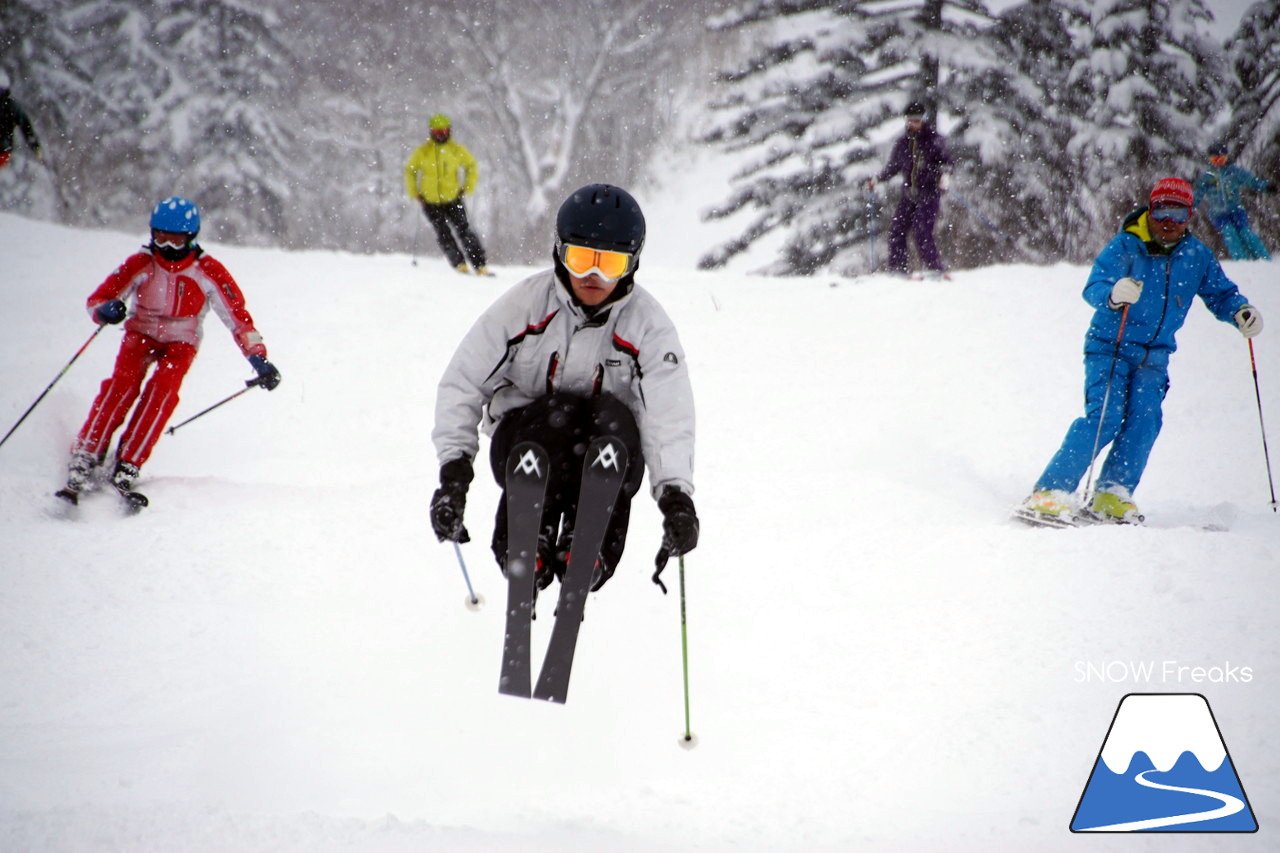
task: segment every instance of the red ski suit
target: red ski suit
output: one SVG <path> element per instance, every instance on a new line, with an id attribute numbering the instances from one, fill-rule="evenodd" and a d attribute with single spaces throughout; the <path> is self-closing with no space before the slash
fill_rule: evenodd
<path id="1" fill-rule="evenodd" d="M 211 306 L 231 332 L 243 355 L 267 357 L 267 350 L 244 304 L 244 297 L 230 274 L 219 262 L 197 250 L 178 262 L 167 261 L 148 250 L 132 255 L 100 285 L 86 301 L 91 317 L 99 306 L 116 298 L 131 304 L 113 374 L 104 381 L 73 449 L 103 459 L 112 437 L 139 396 L 148 368 L 155 363 L 155 370 L 120 440 L 117 459 L 140 467 L 146 462 L 177 404 L 180 385 L 198 350 L 204 315 Z"/>

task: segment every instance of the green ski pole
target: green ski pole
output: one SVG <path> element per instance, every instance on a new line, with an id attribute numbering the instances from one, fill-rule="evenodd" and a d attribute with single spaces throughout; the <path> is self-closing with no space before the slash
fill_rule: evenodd
<path id="1" fill-rule="evenodd" d="M 691 749 L 697 745 L 697 739 L 692 732 L 690 721 L 689 677 L 687 619 L 684 562 L 683 555 L 680 555 L 679 562 L 681 617 L 681 626 L 683 677 L 685 729 L 681 737 L 680 744 L 684 749 Z"/>

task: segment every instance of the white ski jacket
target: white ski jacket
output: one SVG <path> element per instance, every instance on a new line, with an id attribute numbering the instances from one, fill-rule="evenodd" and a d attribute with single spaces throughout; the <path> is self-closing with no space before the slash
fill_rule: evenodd
<path id="1" fill-rule="evenodd" d="M 474 460 L 479 448 L 477 426 L 490 435 L 503 414 L 557 391 L 589 396 L 607 392 L 628 406 L 637 420 L 652 493 L 656 499 L 664 485 L 673 485 L 692 495 L 695 418 L 693 398 L 683 351 L 671 321 L 654 297 L 636 284 L 630 292 L 589 319 L 558 280 L 551 269 L 520 281 L 481 315 L 459 345 L 438 386 L 433 439 L 440 464 L 463 456 Z"/>

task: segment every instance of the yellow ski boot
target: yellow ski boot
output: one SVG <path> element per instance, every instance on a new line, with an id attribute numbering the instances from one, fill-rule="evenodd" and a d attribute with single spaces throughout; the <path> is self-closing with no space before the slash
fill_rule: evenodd
<path id="1" fill-rule="evenodd" d="M 1031 526 L 1054 527 L 1067 527 L 1074 526 L 1074 514 L 1069 493 L 1062 490 L 1041 489 L 1032 493 L 1021 506 L 1013 512 L 1013 518 Z"/>
<path id="2" fill-rule="evenodd" d="M 1131 500 L 1127 490 L 1118 489 L 1097 492 L 1090 507 L 1090 514 L 1095 521 L 1117 524 L 1140 524 L 1144 521 L 1144 517 L 1138 510 L 1137 506 Z"/>

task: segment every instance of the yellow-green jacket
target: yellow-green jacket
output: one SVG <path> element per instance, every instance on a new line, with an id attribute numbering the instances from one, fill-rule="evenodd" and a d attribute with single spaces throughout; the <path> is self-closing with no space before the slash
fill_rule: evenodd
<path id="1" fill-rule="evenodd" d="M 463 192 L 469 194 L 473 192 L 478 181 L 478 170 L 476 160 L 462 144 L 451 139 L 441 144 L 430 139 L 414 151 L 405 166 L 406 193 L 413 199 L 420 199 L 431 204 L 440 204 L 454 201 Z M 459 169 L 465 172 L 465 184 L 459 184 Z"/>

